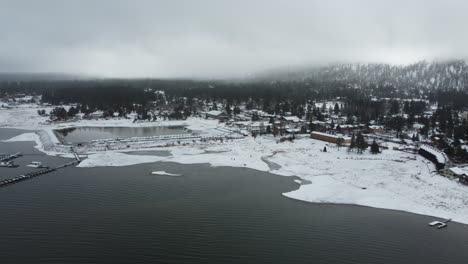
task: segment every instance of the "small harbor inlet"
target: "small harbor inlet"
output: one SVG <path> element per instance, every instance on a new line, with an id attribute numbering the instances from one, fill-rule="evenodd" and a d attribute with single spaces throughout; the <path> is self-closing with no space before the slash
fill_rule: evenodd
<path id="1" fill-rule="evenodd" d="M 54 131 L 62 143 L 78 144 L 90 142 L 94 140 L 117 139 L 125 139 L 135 137 L 148 137 L 170 135 L 186 134 L 192 132 L 183 126 L 157 126 L 153 127 L 82 127 L 59 129 Z"/>

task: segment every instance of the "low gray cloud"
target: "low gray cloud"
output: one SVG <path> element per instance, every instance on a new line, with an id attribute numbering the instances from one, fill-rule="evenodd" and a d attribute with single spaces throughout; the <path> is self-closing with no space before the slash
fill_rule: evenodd
<path id="1" fill-rule="evenodd" d="M 234 1 L 214 0 L 166 0 L 126 0 L 64 0 L 0 0 L 0 71 L 45 72 L 57 72 L 85 74 L 113 77 L 221 77 L 242 76 L 250 73 L 272 68 L 335 62 L 372 62 L 409 63 L 423 59 L 439 59 L 466 58 L 468 54 L 468 37 L 466 33 L 468 1 L 420 0 L 407 1 L 361 0 L 288 0 L 238 0 Z"/>

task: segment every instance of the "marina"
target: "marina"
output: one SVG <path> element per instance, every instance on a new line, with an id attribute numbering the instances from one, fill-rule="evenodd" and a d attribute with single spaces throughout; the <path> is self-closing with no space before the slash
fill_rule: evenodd
<path id="1" fill-rule="evenodd" d="M 41 169 L 36 171 L 25 173 L 15 177 L 6 179 L 0 181 L 0 188 L 8 186 L 28 180 L 46 174 L 56 171 L 60 169 L 76 165 L 80 163 L 81 161 L 80 157 L 75 153 L 74 154 L 75 159 L 71 162 L 67 163 L 54 167 L 50 168 L 49 166 L 43 165 L 43 163 L 38 161 L 33 161 L 25 167 Z M 21 152 L 11 155 L 4 155 L 5 157 L 0 163 L 0 167 L 16 168 L 20 166 L 14 164 L 11 160 L 22 156 Z"/>

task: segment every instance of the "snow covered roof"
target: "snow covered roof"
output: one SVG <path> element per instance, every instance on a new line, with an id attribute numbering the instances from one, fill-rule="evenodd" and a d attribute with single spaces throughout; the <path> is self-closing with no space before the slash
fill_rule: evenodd
<path id="1" fill-rule="evenodd" d="M 249 121 L 238 121 L 233 124 L 237 125 L 241 125 L 246 126 L 250 125 L 251 122 Z"/>
<path id="2" fill-rule="evenodd" d="M 90 115 L 102 115 L 105 113 L 101 110 L 97 110 L 97 111 L 90 113 Z"/>
<path id="3" fill-rule="evenodd" d="M 323 136 L 334 138 L 338 138 L 349 139 L 351 138 L 340 134 L 330 134 L 314 131 L 310 133 L 313 134 Z"/>
<path id="4" fill-rule="evenodd" d="M 283 118 L 288 121 L 297 122 L 303 121 L 296 116 L 284 116 Z"/>
<path id="5" fill-rule="evenodd" d="M 446 158 L 445 154 L 444 154 L 440 151 L 436 149 L 435 148 L 428 145 L 421 145 L 421 149 L 422 149 L 430 153 L 435 156 L 438 162 L 441 163 L 445 163 L 447 162 L 447 158 Z"/>
<path id="6" fill-rule="evenodd" d="M 453 167 L 448 170 L 452 171 L 455 175 L 460 176 L 464 175 L 468 176 L 468 167 L 461 168 L 459 167 Z"/>
<path id="7" fill-rule="evenodd" d="M 217 110 L 213 110 L 206 113 L 209 115 L 214 116 L 218 116 L 222 114 L 222 112 Z"/>
<path id="8" fill-rule="evenodd" d="M 286 131 L 289 133 L 297 133 L 301 132 L 301 129 L 299 128 L 286 128 Z"/>

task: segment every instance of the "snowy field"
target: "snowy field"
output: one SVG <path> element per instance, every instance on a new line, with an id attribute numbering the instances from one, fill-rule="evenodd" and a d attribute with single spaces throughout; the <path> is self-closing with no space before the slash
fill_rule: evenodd
<path id="1" fill-rule="evenodd" d="M 162 161 L 190 164 L 208 163 L 212 166 L 244 167 L 279 175 L 300 177 L 303 181 L 296 181 L 300 185 L 298 190 L 283 194 L 288 197 L 309 202 L 351 204 L 398 210 L 444 218 L 451 218 L 455 221 L 468 224 L 468 187 L 443 177 L 435 173 L 433 164 L 417 155 L 387 149 L 380 155 L 348 153 L 346 147 L 339 150 L 333 145 L 328 146 L 328 152 L 321 152 L 326 143 L 308 138 L 299 139 L 292 142 L 277 143 L 277 138 L 266 136 L 255 138 L 249 137 L 242 139 L 200 143 L 184 146 L 173 146 L 163 148 L 172 154 L 167 157 L 144 155 L 143 156 L 131 155 L 116 151 L 97 152 L 89 155 L 78 167 L 123 166 Z M 41 130 L 35 133 L 25 133 L 8 141 L 36 141 L 39 149 L 49 154 L 59 154 L 47 150 L 47 146 L 56 145 L 49 132 L 58 125 L 51 126 L 45 123 L 45 118 L 37 116 L 37 109 L 23 107 L 0 111 L 0 127 Z M 217 121 L 201 119 L 189 119 L 185 121 L 170 121 L 150 123 L 134 123 L 124 119 L 117 120 L 83 121 L 74 123 L 62 124 L 62 126 L 111 126 L 186 125 L 190 129 L 203 131 L 217 128 Z M 155 175 L 169 175 L 170 172 L 156 172 Z"/>
<path id="2" fill-rule="evenodd" d="M 82 120 L 49 124 L 47 121 L 49 117 L 39 116 L 37 110 L 45 109 L 48 114 L 54 107 L 48 107 L 32 104 L 23 104 L 11 109 L 0 108 L 0 127 L 21 129 L 28 130 L 48 130 L 69 128 L 76 127 L 143 127 L 166 126 L 184 126 L 191 130 L 203 130 L 216 128 L 218 125 L 218 121 L 198 118 L 190 118 L 186 120 L 166 121 L 160 120 L 153 122 L 139 122 L 133 123 L 132 119 L 119 118 L 92 120 Z M 65 106 L 66 110 L 69 107 Z"/>

